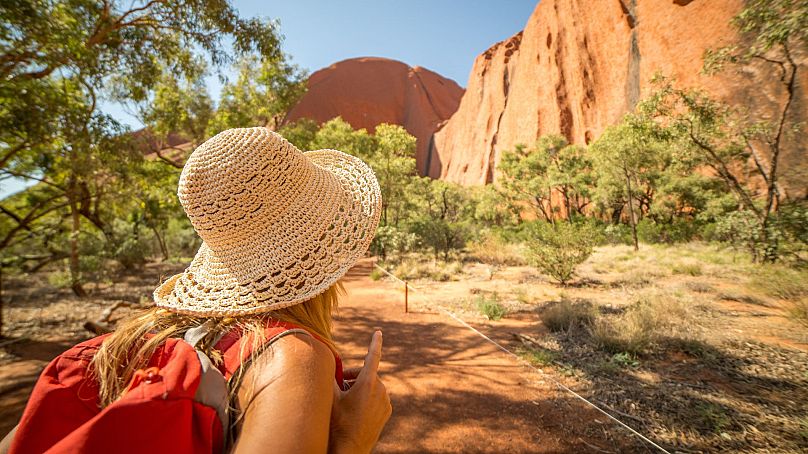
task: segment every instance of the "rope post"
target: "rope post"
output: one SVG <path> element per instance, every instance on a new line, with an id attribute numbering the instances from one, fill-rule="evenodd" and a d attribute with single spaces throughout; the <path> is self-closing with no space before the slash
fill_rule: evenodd
<path id="1" fill-rule="evenodd" d="M 404 295 L 405 309 L 405 313 L 408 313 L 408 285 L 407 281 L 404 281 Z"/>

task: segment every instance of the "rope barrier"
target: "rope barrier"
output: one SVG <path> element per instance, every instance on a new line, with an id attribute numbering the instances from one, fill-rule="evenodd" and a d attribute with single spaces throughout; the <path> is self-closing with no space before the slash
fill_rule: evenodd
<path id="1" fill-rule="evenodd" d="M 574 391 L 560 382 L 550 375 L 526 361 L 519 356 L 467 323 L 450 311 L 439 306 L 438 309 L 460 324 L 469 329 L 492 344 L 505 353 L 513 357 L 520 363 L 528 367 L 542 376 L 547 378 L 559 388 L 569 393 L 609 418 L 661 452 L 667 454 L 671 453 L 639 432 Z M 404 281 L 374 262 L 374 266 L 392 278 L 402 283 L 406 286 L 422 294 L 423 290 L 415 287 Z"/>

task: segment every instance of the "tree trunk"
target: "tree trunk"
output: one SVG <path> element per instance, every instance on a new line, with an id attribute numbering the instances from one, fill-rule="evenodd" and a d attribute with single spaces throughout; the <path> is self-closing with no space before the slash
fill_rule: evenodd
<path id="1" fill-rule="evenodd" d="M 81 282 L 79 254 L 80 214 L 77 205 L 77 200 L 75 200 L 76 192 L 72 182 L 68 191 L 68 196 L 70 200 L 70 206 L 72 221 L 70 240 L 70 251 L 69 266 L 71 281 L 71 288 L 76 296 L 81 297 L 86 297 L 87 293 L 83 287 Z"/>
<path id="2" fill-rule="evenodd" d="M 632 200 L 632 194 L 629 174 L 627 169 L 624 166 L 624 173 L 626 178 L 627 188 L 627 198 L 628 202 L 630 223 L 632 228 L 632 234 L 634 246 L 634 250 L 638 252 L 638 239 L 636 225 L 636 220 Z"/>
<path id="3" fill-rule="evenodd" d="M 158 241 L 160 247 L 163 260 L 169 260 L 169 255 L 165 241 L 159 231 L 156 227 L 151 227 L 152 230 L 155 236 Z"/>

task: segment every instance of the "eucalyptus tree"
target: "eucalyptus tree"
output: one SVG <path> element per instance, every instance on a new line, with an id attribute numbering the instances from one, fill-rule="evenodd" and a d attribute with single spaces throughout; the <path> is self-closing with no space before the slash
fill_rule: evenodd
<path id="1" fill-rule="evenodd" d="M 79 261 L 79 238 L 84 220 L 107 235 L 111 233 L 105 211 L 126 191 L 131 165 L 141 159 L 141 150 L 123 126 L 102 112 L 101 101 L 143 102 L 151 98 L 168 73 L 179 79 L 195 80 L 202 60 L 217 69 L 230 65 L 240 57 L 257 53 L 265 59 L 278 59 L 280 39 L 275 22 L 241 18 L 229 2 L 222 0 L 152 0 L 148 1 L 84 0 L 8 0 L 0 4 L 0 171 L 3 176 L 34 179 L 49 189 L 28 207 L 1 205 L 0 210 L 9 220 L 0 234 L 5 249 L 20 234 L 36 236 L 39 221 L 54 213 L 69 222 L 71 286 L 77 295 L 83 295 Z"/>
<path id="2" fill-rule="evenodd" d="M 751 212 L 759 225 L 757 237 L 761 239 L 763 250 L 759 258 L 768 262 L 775 261 L 779 256 L 778 232 L 774 225 L 781 206 L 788 198 L 780 182 L 780 163 L 789 138 L 799 154 L 804 152 L 804 143 L 798 139 L 803 126 L 794 115 L 798 93 L 797 82 L 804 67 L 797 58 L 802 54 L 803 62 L 808 48 L 808 0 L 748 0 L 739 14 L 733 18 L 733 23 L 743 38 L 741 42 L 706 52 L 704 72 L 710 74 L 726 69 L 728 65 L 743 69 L 755 64 L 769 65 L 775 68 L 781 94 L 777 111 L 774 115 L 756 110 L 755 106 L 749 106 L 748 113 L 742 116 L 734 112 L 732 118 L 738 138 L 735 147 L 743 147 L 732 158 L 744 153 L 754 166 L 753 173 L 763 181 L 766 189 L 763 204 L 753 202 L 749 189 L 739 184 L 742 179 L 730 162 L 712 143 L 704 143 L 695 133 L 691 139 L 692 143 L 701 150 L 710 164 L 720 169 L 719 173 L 736 195 L 743 207 Z M 680 90 L 672 93 L 700 121 L 707 116 L 728 116 L 714 101 L 695 96 L 691 92 Z M 702 114 L 702 106 L 708 107 Z"/>
<path id="3" fill-rule="evenodd" d="M 520 203 L 528 206 L 536 217 L 542 218 L 551 223 L 555 223 L 555 219 L 561 210 L 553 206 L 554 194 L 560 195 L 564 208 L 564 216 L 571 222 L 574 215 L 583 215 L 584 209 L 589 203 L 590 189 L 593 182 L 591 161 L 582 147 L 569 144 L 565 137 L 557 135 L 541 136 L 532 147 L 518 146 L 513 150 L 504 152 L 498 167 L 501 173 L 498 183 L 505 197 L 518 207 Z"/>

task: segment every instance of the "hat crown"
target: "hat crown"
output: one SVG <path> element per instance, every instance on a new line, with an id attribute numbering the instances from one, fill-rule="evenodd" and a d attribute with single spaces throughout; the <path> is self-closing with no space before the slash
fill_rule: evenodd
<path id="1" fill-rule="evenodd" d="M 179 180 L 178 196 L 185 212 L 198 234 L 211 248 L 224 247 L 249 237 L 257 222 L 264 223 L 273 221 L 300 191 L 312 170 L 312 165 L 296 147 L 277 134 L 264 127 L 225 130 L 211 138 L 195 149 L 186 162 Z"/>

